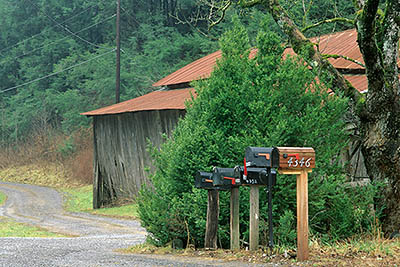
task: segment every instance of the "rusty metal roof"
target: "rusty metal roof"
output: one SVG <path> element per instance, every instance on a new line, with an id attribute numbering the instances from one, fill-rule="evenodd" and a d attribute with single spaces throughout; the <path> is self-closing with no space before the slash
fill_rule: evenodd
<path id="1" fill-rule="evenodd" d="M 355 29 L 353 29 L 340 32 L 334 33 L 312 38 L 311 41 L 319 44 L 319 49 L 322 54 L 339 55 L 343 55 L 360 62 L 364 64 L 357 42 L 357 33 Z M 216 60 L 222 57 L 222 53 L 220 50 L 199 59 L 189 64 L 167 76 L 152 85 L 155 86 L 165 86 L 189 82 L 209 77 L 216 64 Z M 342 58 L 335 59 L 331 58 L 328 60 L 333 64 L 335 68 L 352 69 L 363 69 L 363 67 L 357 64 Z M 294 54 L 293 49 L 289 48 L 285 50 L 284 54 Z M 257 49 L 252 49 L 250 55 L 251 58 L 256 54 Z"/>
<path id="2" fill-rule="evenodd" d="M 185 109 L 184 103 L 194 92 L 194 88 L 186 89 L 160 91 L 156 91 L 124 102 L 81 114 L 81 115 L 92 116 L 151 110 L 181 109 Z M 357 31 L 354 29 L 344 31 L 311 38 L 312 41 L 319 44 L 319 49 L 322 54 L 330 54 L 343 55 L 363 63 L 363 59 L 357 44 Z M 165 86 L 191 82 L 191 81 L 210 77 L 218 59 L 223 56 L 220 50 L 201 58 L 187 65 L 153 84 L 153 86 Z M 343 76 L 360 92 L 365 92 L 368 88 L 368 83 L 365 75 L 347 75 Z M 362 66 L 342 58 L 334 59 L 328 59 L 336 68 L 345 69 L 363 69 Z M 253 58 L 257 52 L 257 49 L 252 49 L 249 56 Z M 286 49 L 284 54 L 294 54 L 293 49 Z"/>
<path id="3" fill-rule="evenodd" d="M 191 98 L 191 95 L 194 95 L 194 91 L 193 87 L 188 89 L 183 89 L 163 91 L 155 91 L 145 95 L 129 100 L 116 104 L 80 114 L 82 115 L 91 116 L 106 115 L 117 114 L 129 112 L 143 111 L 156 110 L 161 110 L 176 109 L 185 110 L 185 101 Z"/>
<path id="4" fill-rule="evenodd" d="M 350 82 L 359 92 L 363 93 L 367 92 L 368 88 L 368 83 L 366 75 L 344 75 L 344 78 Z"/>

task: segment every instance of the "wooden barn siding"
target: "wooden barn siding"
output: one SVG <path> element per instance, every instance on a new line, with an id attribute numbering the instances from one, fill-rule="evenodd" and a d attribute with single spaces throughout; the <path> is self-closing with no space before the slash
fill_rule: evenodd
<path id="1" fill-rule="evenodd" d="M 153 145 L 157 147 L 163 142 L 162 133 L 166 133 L 169 136 L 174 128 L 175 128 L 179 118 L 185 114 L 185 110 L 164 110 L 160 111 L 144 111 L 132 113 L 126 113 L 115 115 L 94 116 L 93 122 L 94 126 L 94 195 L 93 204 L 94 208 L 98 208 L 116 201 L 134 197 L 138 192 L 142 184 L 149 184 L 147 168 L 153 169 L 151 162 L 151 158 L 147 150 L 147 140 L 150 140 Z"/>

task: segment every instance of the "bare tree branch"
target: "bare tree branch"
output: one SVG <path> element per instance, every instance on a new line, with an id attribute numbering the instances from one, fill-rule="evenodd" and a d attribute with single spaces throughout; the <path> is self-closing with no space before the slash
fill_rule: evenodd
<path id="1" fill-rule="evenodd" d="M 245 8 L 248 8 L 253 7 L 260 4 L 263 4 L 264 1 L 262 0 L 239 0 L 239 5 Z"/>
<path id="2" fill-rule="evenodd" d="M 207 21 L 206 18 L 205 18 L 200 15 L 200 11 L 198 10 L 193 16 L 189 17 L 189 19 L 184 16 L 182 18 L 178 15 L 178 11 L 177 10 L 175 15 L 171 14 L 169 15 L 176 20 L 176 24 L 180 24 L 189 25 L 192 30 L 197 32 L 205 37 L 213 40 L 217 40 L 217 38 L 211 36 L 207 33 L 203 31 L 198 27 L 197 28 L 197 23 L 201 21 Z"/>
<path id="3" fill-rule="evenodd" d="M 210 17 L 211 24 L 210 22 L 209 26 L 209 30 L 210 29 L 221 22 L 224 19 L 226 11 L 231 5 L 233 3 L 230 1 L 226 1 L 225 5 L 221 8 L 219 10 L 221 14 L 219 18 L 215 21 L 212 21 Z"/>

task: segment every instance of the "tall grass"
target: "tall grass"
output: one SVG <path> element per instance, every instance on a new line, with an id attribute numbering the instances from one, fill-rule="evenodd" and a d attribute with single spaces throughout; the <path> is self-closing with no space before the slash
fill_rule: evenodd
<path id="1" fill-rule="evenodd" d="M 69 135 L 63 133 L 54 129 L 47 129 L 38 130 L 27 139 L 18 143 L 3 145 L 0 148 L 0 169 L 9 169 L 14 167 L 29 166 L 34 166 L 45 170 L 51 167 L 57 166 L 56 173 L 81 184 L 92 184 L 93 151 L 92 132 L 91 128 L 82 128 Z"/>

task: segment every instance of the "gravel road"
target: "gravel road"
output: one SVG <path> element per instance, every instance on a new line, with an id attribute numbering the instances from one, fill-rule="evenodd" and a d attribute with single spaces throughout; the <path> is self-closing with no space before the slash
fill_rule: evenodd
<path id="1" fill-rule="evenodd" d="M 63 210 L 63 196 L 55 190 L 50 188 L 24 184 L 9 183 L 0 181 L 0 190 L 8 196 L 6 203 L 0 207 L 0 216 L 8 217 L 20 222 L 42 227 L 50 231 L 59 233 L 72 237 L 60 238 L 0 238 L 0 266 L 267 266 L 256 264 L 247 264 L 239 262 L 225 262 L 221 260 L 211 260 L 196 258 L 190 258 L 170 256 L 124 254 L 116 252 L 117 249 L 124 248 L 145 242 L 146 232 L 137 221 L 114 219 L 82 213 L 68 213 Z"/>

